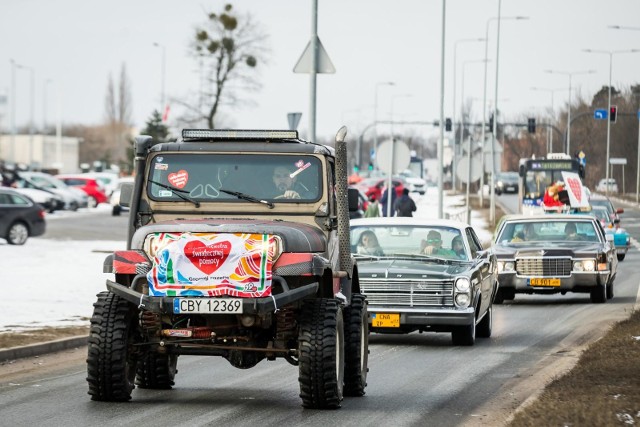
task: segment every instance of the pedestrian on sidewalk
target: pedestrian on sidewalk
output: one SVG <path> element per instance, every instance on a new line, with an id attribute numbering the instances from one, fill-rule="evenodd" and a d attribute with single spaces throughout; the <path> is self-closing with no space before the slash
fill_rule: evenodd
<path id="1" fill-rule="evenodd" d="M 403 188 L 403 193 L 401 197 L 395 201 L 394 208 L 397 217 L 412 217 L 417 208 L 415 203 L 413 199 L 409 195 L 409 189 Z"/>
<path id="2" fill-rule="evenodd" d="M 364 214 L 365 219 L 366 218 L 375 217 L 379 217 L 380 215 L 380 209 L 378 200 L 377 200 L 375 195 L 371 195 L 370 198 L 370 202 Z"/>
<path id="3" fill-rule="evenodd" d="M 389 190 L 387 187 L 384 191 L 380 200 L 381 216 L 386 217 L 387 215 L 387 203 L 390 203 L 391 209 L 390 217 L 395 215 L 394 205 L 397 198 L 397 193 L 395 188 L 391 188 L 391 197 L 389 197 Z"/>

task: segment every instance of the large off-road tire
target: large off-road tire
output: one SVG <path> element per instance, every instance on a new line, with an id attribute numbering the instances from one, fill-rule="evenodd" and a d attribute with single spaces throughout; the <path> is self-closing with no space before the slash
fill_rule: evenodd
<path id="1" fill-rule="evenodd" d="M 327 409 L 339 408 L 343 397 L 345 351 L 344 346 L 344 327 L 342 311 L 336 300 L 332 299 L 316 299 L 305 302 L 301 313 L 299 339 L 299 373 L 300 395 L 304 407 L 308 408 Z"/>
<path id="2" fill-rule="evenodd" d="M 477 324 L 476 331 L 476 336 L 482 338 L 487 338 L 491 337 L 492 331 L 492 306 L 490 305 L 487 311 L 481 321 Z"/>
<path id="3" fill-rule="evenodd" d="M 175 383 L 174 381 L 177 370 L 177 365 L 178 355 L 174 354 L 162 354 L 155 352 L 149 351 L 139 359 L 137 367 L 135 384 L 140 388 L 153 389 L 171 389 Z"/>
<path id="4" fill-rule="evenodd" d="M 469 325 L 461 326 L 457 326 L 453 329 L 452 334 L 452 339 L 453 345 L 460 346 L 472 346 L 475 344 L 476 332 L 476 325 L 475 319 Z"/>
<path id="5" fill-rule="evenodd" d="M 590 299 L 592 303 L 605 303 L 607 299 L 607 286 L 604 284 L 599 284 L 591 290 L 590 295 Z"/>
<path id="6" fill-rule="evenodd" d="M 368 339 L 369 335 L 366 297 L 361 294 L 353 294 L 351 301 L 351 305 L 345 309 L 344 313 L 345 325 L 345 364 L 344 387 L 344 395 L 349 396 L 363 396 L 365 392 L 368 369 Z"/>
<path id="7" fill-rule="evenodd" d="M 12 245 L 21 245 L 25 244 L 28 238 L 29 233 L 29 229 L 24 223 L 20 222 L 14 222 L 9 228 L 6 237 L 7 242 Z"/>
<path id="8" fill-rule="evenodd" d="M 135 307 L 122 298 L 108 291 L 97 294 L 98 298 L 94 305 L 94 310 L 91 323 L 88 348 L 87 365 L 89 392 L 92 400 L 103 401 L 127 401 L 131 399 L 131 393 L 135 386 L 134 382 L 137 363 L 137 355 L 135 351 L 136 324 L 137 320 Z"/>

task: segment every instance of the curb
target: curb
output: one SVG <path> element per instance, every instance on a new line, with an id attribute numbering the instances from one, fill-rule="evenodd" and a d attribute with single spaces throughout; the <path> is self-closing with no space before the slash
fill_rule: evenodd
<path id="1" fill-rule="evenodd" d="M 79 347 L 86 346 L 88 342 L 88 336 L 76 336 L 78 337 L 65 338 L 47 342 L 28 345 L 20 347 L 14 347 L 0 350 L 0 363 L 12 360 L 36 356 Z"/>

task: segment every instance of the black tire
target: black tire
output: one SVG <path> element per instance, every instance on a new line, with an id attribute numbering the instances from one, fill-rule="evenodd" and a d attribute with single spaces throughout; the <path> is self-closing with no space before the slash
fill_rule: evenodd
<path id="1" fill-rule="evenodd" d="M 502 289 L 498 289 L 496 292 L 494 299 L 494 304 L 503 304 L 504 300 L 505 300 L 504 295 L 504 293 Z"/>
<path id="2" fill-rule="evenodd" d="M 476 324 L 474 319 L 470 325 L 460 326 L 455 327 L 452 332 L 452 339 L 453 345 L 460 346 L 472 346 L 475 344 L 476 332 Z"/>
<path id="3" fill-rule="evenodd" d="M 482 338 L 487 338 L 491 337 L 492 331 L 492 306 L 490 305 L 485 315 L 482 319 L 478 324 L 476 328 L 476 336 Z"/>
<path id="4" fill-rule="evenodd" d="M 605 303 L 607 299 L 607 286 L 604 284 L 600 284 L 591 290 L 590 295 L 590 299 L 592 303 Z"/>
<path id="5" fill-rule="evenodd" d="M 368 369 L 368 339 L 369 335 L 367 305 L 365 296 L 360 294 L 352 294 L 351 305 L 344 310 L 345 326 L 345 363 L 344 386 L 344 395 L 349 396 L 363 396 L 365 392 Z"/>
<path id="6" fill-rule="evenodd" d="M 27 226 L 22 222 L 14 222 L 9 228 L 6 237 L 7 242 L 12 245 L 24 245 L 28 238 L 29 234 L 29 230 Z"/>
<path id="7" fill-rule="evenodd" d="M 335 299 L 316 299 L 306 302 L 302 308 L 299 337 L 299 373 L 300 395 L 304 408 L 331 409 L 339 408 L 343 397 L 344 371 L 344 328 L 342 311 Z"/>
<path id="8" fill-rule="evenodd" d="M 497 292 L 495 297 L 494 304 L 502 304 L 504 301 L 509 300 L 514 300 L 515 298 L 515 289 L 511 289 L 499 288 Z"/>
<path id="9" fill-rule="evenodd" d="M 174 380 L 177 372 L 177 365 L 178 355 L 174 354 L 162 354 L 155 352 L 149 351 L 138 361 L 135 384 L 140 388 L 151 389 L 171 389 L 175 384 Z"/>
<path id="10" fill-rule="evenodd" d="M 626 255 L 627 254 L 622 254 L 618 253 L 617 256 L 618 261 L 623 261 L 625 259 Z"/>
<path id="11" fill-rule="evenodd" d="M 117 205 L 114 205 L 112 211 L 112 216 L 119 216 L 121 214 L 121 210 L 122 210 L 121 206 Z"/>
<path id="12" fill-rule="evenodd" d="M 137 358 L 135 351 L 135 327 L 137 319 L 135 308 L 125 300 L 110 292 L 105 291 L 98 294 L 98 298 L 94 306 L 89 337 L 87 364 L 89 391 L 92 400 L 101 401 L 127 401 L 131 399 L 131 393 L 135 386 L 134 381 L 136 372 Z"/>
<path id="13" fill-rule="evenodd" d="M 612 299 L 614 296 L 614 285 L 613 281 L 611 281 L 607 284 L 606 289 L 606 298 L 608 299 Z"/>

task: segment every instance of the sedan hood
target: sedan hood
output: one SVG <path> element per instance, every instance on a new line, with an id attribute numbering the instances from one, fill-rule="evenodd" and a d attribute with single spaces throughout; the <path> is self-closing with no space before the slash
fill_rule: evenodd
<path id="1" fill-rule="evenodd" d="M 596 242 L 533 242 L 525 245 L 521 244 L 512 244 L 495 245 L 493 251 L 497 258 L 539 257 L 543 256 L 548 257 L 579 257 L 583 255 L 591 255 L 603 251 L 603 244 Z"/>
<path id="2" fill-rule="evenodd" d="M 470 262 L 450 262 L 442 263 L 419 259 L 406 260 L 390 259 L 382 259 L 380 260 L 358 260 L 359 275 L 360 279 L 376 278 L 382 278 L 422 279 L 426 278 L 446 280 L 462 274 L 469 269 Z"/>

